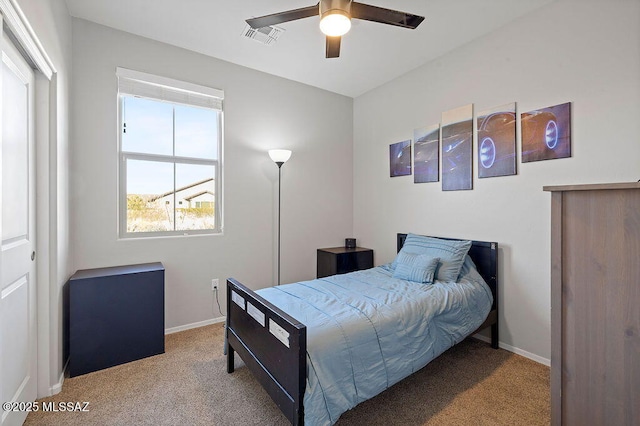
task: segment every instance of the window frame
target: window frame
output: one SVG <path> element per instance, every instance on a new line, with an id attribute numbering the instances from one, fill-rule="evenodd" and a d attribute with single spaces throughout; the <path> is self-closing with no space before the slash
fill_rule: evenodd
<path id="1" fill-rule="evenodd" d="M 219 235 L 223 233 L 223 187 L 222 183 L 223 169 L 223 111 L 222 104 L 224 97 L 224 92 L 220 90 L 118 67 L 116 74 L 118 78 L 117 103 L 118 145 L 117 221 L 118 239 L 156 238 L 182 236 Z M 127 164 L 128 160 L 160 162 L 173 164 L 173 224 L 175 229 L 176 209 L 176 165 L 184 164 L 213 166 L 215 171 L 213 177 L 215 182 L 214 205 L 214 219 L 215 227 L 211 229 L 202 229 L 138 232 L 127 232 Z M 212 110 L 217 111 L 217 159 L 208 159 L 175 155 L 175 114 L 174 121 L 173 155 L 153 154 L 123 151 L 124 110 L 123 105 L 125 96 L 138 97 L 154 101 Z M 218 107 L 202 106 L 202 101 L 211 102 Z M 133 89 L 121 88 L 128 83 L 135 85 Z M 135 93 L 137 86 L 142 94 Z M 197 102 L 188 102 L 195 98 Z M 159 96 L 153 97 L 156 92 Z"/>

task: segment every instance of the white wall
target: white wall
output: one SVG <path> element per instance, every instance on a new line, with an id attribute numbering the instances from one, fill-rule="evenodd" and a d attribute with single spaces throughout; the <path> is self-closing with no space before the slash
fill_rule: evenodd
<path id="1" fill-rule="evenodd" d="M 274 284 L 276 279 L 276 223 L 278 169 L 267 155 L 267 149 L 284 148 L 293 150 L 292 158 L 282 167 L 282 283 L 315 278 L 317 248 L 340 245 L 352 232 L 353 100 L 345 97 L 85 21 L 73 19 L 73 69 L 74 73 L 71 182 L 73 265 L 78 269 L 157 261 L 162 261 L 166 269 L 166 328 L 173 328 L 219 317 L 212 298 L 211 279 L 233 276 L 254 289 Z M 225 90 L 224 133 L 224 235 L 117 241 L 116 179 L 117 175 L 116 67 L 124 67 Z M 224 313 L 225 295 L 222 291 L 220 301 Z"/>
<path id="2" fill-rule="evenodd" d="M 50 86 L 51 118 L 51 132 L 48 141 L 39 140 L 37 147 L 38 167 L 38 242 L 38 343 L 47 348 L 39 351 L 38 397 L 46 396 L 60 390 L 63 369 L 62 344 L 62 287 L 71 273 L 69 229 L 69 106 L 71 80 L 72 42 L 72 23 L 64 0 L 17 0 L 17 5 L 21 9 L 56 71 Z M 45 100 L 47 96 L 38 95 L 38 99 Z M 39 82 L 37 87 L 47 87 Z"/>
<path id="3" fill-rule="evenodd" d="M 637 0 L 612 1 L 558 1 L 542 8 L 354 100 L 354 234 L 363 245 L 376 249 L 376 264 L 392 261 L 395 253 L 395 232 L 410 232 L 499 242 L 501 327 L 501 343 L 543 362 L 550 358 L 550 194 L 542 191 L 544 185 L 606 182 L 637 181 L 640 177 L 640 5 Z M 515 101 L 521 112 L 572 101 L 572 158 L 519 164 L 517 176 L 479 179 L 475 170 L 473 191 L 442 192 L 440 183 L 413 184 L 413 177 L 389 178 L 388 144 L 412 138 L 414 128 L 440 123 L 441 112 L 473 102 L 477 111 Z"/>

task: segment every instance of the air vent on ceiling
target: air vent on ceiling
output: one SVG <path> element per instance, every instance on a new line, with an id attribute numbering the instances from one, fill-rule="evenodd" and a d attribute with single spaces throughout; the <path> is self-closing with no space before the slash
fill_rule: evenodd
<path id="1" fill-rule="evenodd" d="M 275 43 L 278 39 L 280 35 L 284 30 L 278 27 L 270 26 L 255 29 L 251 27 L 247 24 L 243 31 L 242 36 L 252 39 L 266 45 L 270 45 Z"/>

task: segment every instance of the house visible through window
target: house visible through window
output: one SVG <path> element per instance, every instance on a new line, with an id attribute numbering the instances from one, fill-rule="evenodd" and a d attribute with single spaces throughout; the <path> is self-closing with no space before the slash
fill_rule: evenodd
<path id="1" fill-rule="evenodd" d="M 165 78 L 118 68 L 120 138 L 119 143 L 120 162 L 119 167 L 119 232 L 121 237 L 196 234 L 222 232 L 221 188 L 222 110 L 223 91 Z"/>

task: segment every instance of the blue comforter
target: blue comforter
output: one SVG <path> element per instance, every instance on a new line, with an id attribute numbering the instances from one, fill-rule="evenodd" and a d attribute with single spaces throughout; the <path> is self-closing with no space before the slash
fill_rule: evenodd
<path id="1" fill-rule="evenodd" d="M 259 294 L 307 326 L 307 382 L 304 400 L 306 426 L 335 424 L 341 414 L 384 390 L 416 371 L 455 344 L 461 341 L 479 327 L 488 315 L 492 302 L 491 291 L 467 258 L 457 283 L 437 281 L 430 285 L 392 278 L 393 270 L 387 265 L 343 275 L 258 290 Z"/>

